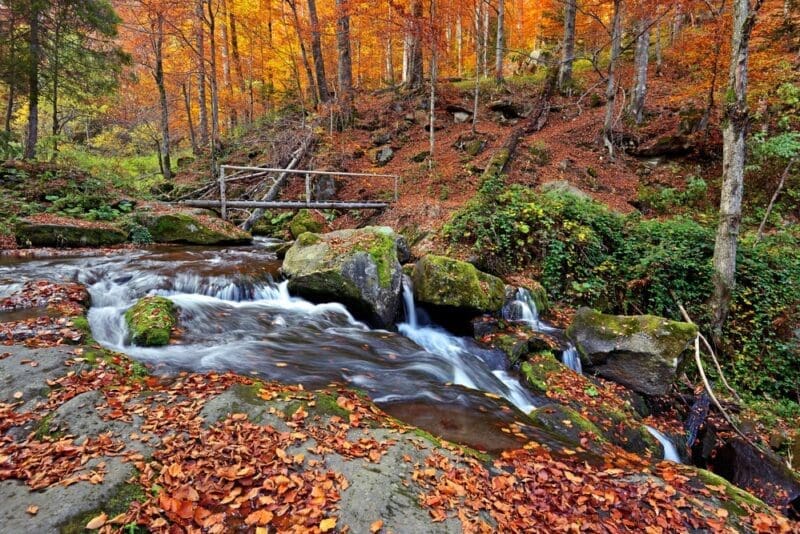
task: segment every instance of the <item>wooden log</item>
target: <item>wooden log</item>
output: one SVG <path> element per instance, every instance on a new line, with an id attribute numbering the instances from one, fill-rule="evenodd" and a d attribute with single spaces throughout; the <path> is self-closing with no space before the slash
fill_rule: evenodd
<path id="1" fill-rule="evenodd" d="M 227 201 L 226 205 L 228 209 L 261 209 L 262 211 L 268 209 L 299 209 L 303 208 L 318 209 L 384 209 L 390 205 L 385 202 L 355 202 L 339 201 L 316 201 L 312 202 L 300 201 L 279 201 Z M 221 202 L 217 200 L 187 200 L 179 204 L 186 206 L 204 208 L 221 208 Z"/>
<path id="2" fill-rule="evenodd" d="M 312 144 L 314 138 L 313 134 L 309 134 L 302 142 L 298 149 L 294 152 L 290 161 L 286 168 L 288 170 L 294 169 L 305 156 Z M 261 201 L 270 201 L 276 198 L 280 190 L 283 186 L 290 173 L 282 172 L 277 178 L 266 194 L 261 199 Z M 243 230 L 249 231 L 258 219 L 264 215 L 265 207 L 256 207 L 252 214 L 240 225 Z"/>

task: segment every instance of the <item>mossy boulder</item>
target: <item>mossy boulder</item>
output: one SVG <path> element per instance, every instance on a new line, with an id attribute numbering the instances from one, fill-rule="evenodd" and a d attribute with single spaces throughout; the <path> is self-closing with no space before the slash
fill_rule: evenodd
<path id="1" fill-rule="evenodd" d="M 248 244 L 253 240 L 251 235 L 228 222 L 218 218 L 206 212 L 140 212 L 135 215 L 136 222 L 148 229 L 152 237 L 153 241 L 163 243 L 180 243 L 202 245 L 229 245 Z"/>
<path id="2" fill-rule="evenodd" d="M 429 255 L 423 257 L 416 263 L 412 275 L 415 300 L 422 305 L 454 309 L 469 314 L 493 313 L 499 311 L 503 306 L 505 298 L 505 283 L 498 278 L 480 271 L 469 263 L 441 256 Z"/>
<path id="3" fill-rule="evenodd" d="M 16 227 L 16 240 L 19 245 L 25 247 L 64 247 L 68 248 L 81 247 L 97 247 L 108 246 L 122 243 L 127 240 L 127 233 L 120 229 L 106 223 L 92 222 L 76 219 L 48 215 L 44 217 L 32 217 L 21 220 Z"/>
<path id="4" fill-rule="evenodd" d="M 149 296 L 141 299 L 125 312 L 125 320 L 130 331 L 132 342 L 137 345 L 144 346 L 162 346 L 169 344 L 170 334 L 177 321 L 177 311 L 175 306 L 169 299 L 159 296 Z"/>
<path id="5" fill-rule="evenodd" d="M 356 316 L 376 326 L 385 328 L 393 324 L 398 312 L 402 279 L 402 270 L 398 259 L 397 236 L 390 227 L 367 227 L 362 229 L 337 231 L 326 234 L 303 233 L 286 253 L 282 271 L 289 279 L 289 291 L 316 302 L 339 302 L 347 306 Z"/>
<path id="6" fill-rule="evenodd" d="M 579 413 L 599 430 L 599 435 L 604 439 L 628 451 L 657 458 L 663 457 L 663 448 L 658 440 L 649 433 L 631 404 L 619 396 L 614 388 L 604 387 L 584 376 L 574 372 L 556 360 L 550 351 L 542 351 L 531 355 L 520 366 L 523 382 L 536 397 L 548 399 L 552 403 L 557 403 Z"/>
<path id="7" fill-rule="evenodd" d="M 652 315 L 628 316 L 607 315 L 588 308 L 580 308 L 566 334 L 578 349 L 585 364 L 592 366 L 595 373 L 646 395 L 662 395 L 667 393 L 675 377 L 682 353 L 699 332 L 694 324 L 674 321 Z"/>
<path id="8" fill-rule="evenodd" d="M 289 228 L 292 235 L 295 239 L 305 232 L 318 233 L 322 232 L 325 227 L 325 221 L 321 214 L 307 209 L 302 209 L 292 218 L 289 224 Z"/>
<path id="9" fill-rule="evenodd" d="M 601 453 L 602 446 L 608 443 L 602 432 L 597 426 L 574 409 L 558 404 L 548 404 L 535 409 L 529 415 L 533 422 L 533 426 L 544 429 L 577 446 L 583 446 L 589 450 Z"/>

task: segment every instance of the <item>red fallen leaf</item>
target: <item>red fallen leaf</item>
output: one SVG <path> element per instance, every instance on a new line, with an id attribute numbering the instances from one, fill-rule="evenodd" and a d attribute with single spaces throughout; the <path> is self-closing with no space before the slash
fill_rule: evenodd
<path id="1" fill-rule="evenodd" d="M 251 513 L 245 518 L 245 524 L 250 525 L 248 526 L 254 525 L 263 526 L 268 524 L 272 521 L 274 517 L 273 513 L 267 510 L 261 509 L 263 510 L 258 510 Z"/>

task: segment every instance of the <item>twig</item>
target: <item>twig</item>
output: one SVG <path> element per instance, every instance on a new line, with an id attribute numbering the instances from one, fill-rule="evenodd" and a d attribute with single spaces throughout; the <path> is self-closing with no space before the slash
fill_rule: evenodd
<path id="1" fill-rule="evenodd" d="M 695 361 L 702 381 L 707 393 L 714 404 L 736 433 L 752 446 L 757 449 L 760 449 L 749 437 L 745 435 L 733 421 L 732 417 L 728 413 L 717 398 L 709 381 L 705 373 L 701 358 L 700 343 L 700 335 L 695 336 L 694 345 L 695 349 L 694 353 Z M 685 320 L 694 325 L 683 306 L 678 302 L 678 306 Z"/>
<path id="2" fill-rule="evenodd" d="M 767 209 L 758 229 L 756 240 L 754 246 L 760 242 L 763 236 L 764 228 L 770 215 L 776 201 L 795 162 L 797 158 L 791 158 L 781 176 L 780 182 L 769 203 Z"/>

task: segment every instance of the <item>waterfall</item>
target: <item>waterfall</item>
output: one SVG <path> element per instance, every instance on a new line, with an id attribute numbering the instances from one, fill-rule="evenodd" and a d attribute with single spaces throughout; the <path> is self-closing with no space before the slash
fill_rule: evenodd
<path id="1" fill-rule="evenodd" d="M 505 306 L 502 313 L 504 319 L 525 324 L 534 330 L 538 331 L 540 327 L 539 315 L 536 304 L 529 290 L 522 288 L 518 288 L 515 294 L 514 299 Z"/>
<path id="2" fill-rule="evenodd" d="M 415 302 L 414 304 L 413 285 L 410 278 L 404 275 L 403 279 L 402 290 L 406 323 L 413 328 L 418 328 L 418 323 Z"/>
<path id="3" fill-rule="evenodd" d="M 434 324 L 419 324 L 417 312 L 413 296 L 413 285 L 409 277 L 403 277 L 403 296 L 407 323 L 398 324 L 399 332 L 429 352 L 448 359 L 452 366 L 452 382 L 471 389 L 481 390 L 502 396 L 526 414 L 530 413 L 535 407 L 531 396 L 515 377 L 504 370 L 492 370 L 490 374 L 486 364 L 475 352 L 474 347 L 469 347 L 466 339 L 455 336 L 444 329 Z"/>
<path id="4" fill-rule="evenodd" d="M 666 460 L 678 463 L 682 463 L 676 447 L 670 439 L 658 430 L 646 424 L 645 427 L 651 435 L 655 437 L 662 445 L 664 450 L 664 460 Z"/>
<path id="5" fill-rule="evenodd" d="M 582 374 L 582 363 L 577 349 L 574 345 L 570 344 L 562 353 L 562 363 L 566 366 L 571 369 L 578 374 Z"/>

